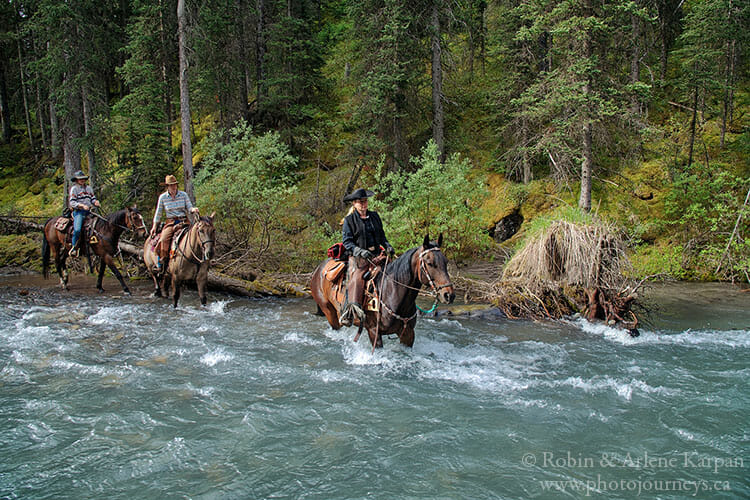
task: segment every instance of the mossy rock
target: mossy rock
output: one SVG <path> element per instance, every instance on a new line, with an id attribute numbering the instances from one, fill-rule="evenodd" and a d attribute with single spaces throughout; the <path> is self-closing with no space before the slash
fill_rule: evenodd
<path id="1" fill-rule="evenodd" d="M 37 238 L 33 238 L 28 235 L 0 235 L 0 267 L 12 266 L 21 267 L 30 270 L 41 272 L 42 265 L 41 258 L 41 245 Z"/>

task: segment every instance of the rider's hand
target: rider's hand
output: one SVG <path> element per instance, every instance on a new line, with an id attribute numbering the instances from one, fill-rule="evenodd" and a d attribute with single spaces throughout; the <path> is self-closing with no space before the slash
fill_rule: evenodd
<path id="1" fill-rule="evenodd" d="M 100 203 L 99 201 L 95 201 L 94 204 L 98 209 L 100 207 Z"/>
<path id="2" fill-rule="evenodd" d="M 83 204 L 81 208 L 86 211 L 89 211 L 90 209 L 90 207 L 91 206 Z"/>
<path id="3" fill-rule="evenodd" d="M 389 244 L 386 244 L 385 249 L 386 252 L 392 259 L 395 255 L 395 251 L 393 247 Z"/>
<path id="4" fill-rule="evenodd" d="M 355 256 L 358 257 L 366 259 L 372 259 L 374 256 L 373 252 L 369 251 L 369 250 L 358 247 L 355 250 Z"/>

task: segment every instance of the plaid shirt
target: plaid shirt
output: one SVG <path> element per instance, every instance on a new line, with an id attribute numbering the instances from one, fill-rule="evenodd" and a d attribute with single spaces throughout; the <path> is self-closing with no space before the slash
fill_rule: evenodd
<path id="1" fill-rule="evenodd" d="M 189 212 L 192 210 L 193 206 L 187 194 L 183 191 L 177 191 L 175 197 L 170 196 L 168 191 L 161 194 L 159 197 L 157 206 L 153 221 L 156 225 L 161 220 L 162 212 L 164 212 L 164 218 L 187 218 Z"/>
<path id="2" fill-rule="evenodd" d="M 77 183 L 71 186 L 69 200 L 69 207 L 74 210 L 82 209 L 82 205 L 87 205 L 91 207 L 97 199 L 94 194 L 92 189 L 89 185 L 82 186 Z"/>

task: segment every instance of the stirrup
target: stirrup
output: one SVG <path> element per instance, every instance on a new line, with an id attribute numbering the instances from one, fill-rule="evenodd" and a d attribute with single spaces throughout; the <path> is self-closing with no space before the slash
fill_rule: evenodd
<path id="1" fill-rule="evenodd" d="M 68 253 L 69 258 L 70 257 L 77 258 L 79 255 L 79 251 L 78 247 L 71 247 L 71 248 Z"/>

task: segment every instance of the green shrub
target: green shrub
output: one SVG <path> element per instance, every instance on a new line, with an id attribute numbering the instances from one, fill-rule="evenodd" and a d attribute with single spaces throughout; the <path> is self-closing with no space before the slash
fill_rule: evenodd
<path id="1" fill-rule="evenodd" d="M 281 229 L 280 215 L 284 200 L 296 191 L 296 178 L 294 173 L 298 160 L 290 154 L 288 146 L 281 141 L 278 133 L 270 132 L 263 135 L 254 135 L 251 126 L 243 122 L 228 131 L 229 142 L 224 143 L 220 138 L 227 133 L 222 130 L 216 131 L 206 139 L 203 167 L 196 177 L 196 191 L 202 207 L 217 211 L 216 225 L 230 237 L 231 243 L 250 246 L 253 256 L 260 257 L 268 250 L 274 240 L 274 233 Z"/>
<path id="2" fill-rule="evenodd" d="M 383 202 L 374 201 L 373 206 L 380 211 L 389 241 L 401 251 L 419 244 L 427 232 L 435 239 L 441 232 L 444 236 L 444 247 L 453 251 L 457 256 L 468 256 L 485 248 L 492 242 L 483 226 L 478 211 L 488 194 L 480 179 L 471 179 L 471 164 L 456 153 L 441 164 L 436 144 L 432 140 L 422 149 L 421 156 L 411 158 L 411 162 L 418 167 L 415 172 L 401 172 L 391 173 L 381 180 L 378 186 L 379 193 L 387 193 Z"/>

